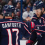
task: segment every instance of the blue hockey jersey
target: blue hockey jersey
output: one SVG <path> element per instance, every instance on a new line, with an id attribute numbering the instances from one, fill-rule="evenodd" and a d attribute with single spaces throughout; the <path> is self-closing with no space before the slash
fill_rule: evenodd
<path id="1" fill-rule="evenodd" d="M 22 32 L 23 36 L 26 38 L 30 36 L 31 33 L 30 33 L 30 31 L 28 30 L 28 25 L 25 24 L 26 24 L 20 21 L 18 21 L 14 19 L 2 19 L 2 20 L 0 20 L 0 34 L 1 34 L 1 37 L 0 38 L 1 38 L 1 45 L 20 45 L 20 35 Z M 30 23 L 30 29 L 32 29 L 33 30 L 34 29 L 34 25 L 32 25 L 33 24 L 32 22 Z M 32 26 L 31 25 L 32 25 Z"/>
<path id="2" fill-rule="evenodd" d="M 35 14 L 34 17 L 33 16 L 32 20 L 35 24 L 36 26 L 36 30 L 34 31 L 41 33 L 45 33 L 45 14 L 43 14 L 39 19 Z"/>
<path id="3" fill-rule="evenodd" d="M 33 16 L 32 20 L 35 24 L 36 25 L 36 29 L 32 32 L 30 39 L 30 40 L 27 41 L 26 45 L 29 45 L 27 44 L 31 45 L 37 40 L 38 41 L 37 45 L 45 45 L 45 14 L 44 14 L 39 18 L 38 19 L 36 15 L 34 15 L 34 18 Z M 38 36 L 37 34 L 38 31 Z"/>

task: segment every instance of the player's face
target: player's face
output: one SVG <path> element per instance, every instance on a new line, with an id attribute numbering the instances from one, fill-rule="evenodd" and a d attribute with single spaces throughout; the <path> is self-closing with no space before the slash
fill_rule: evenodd
<path id="1" fill-rule="evenodd" d="M 41 9 L 37 9 L 36 12 L 37 17 L 40 17 L 41 13 Z"/>

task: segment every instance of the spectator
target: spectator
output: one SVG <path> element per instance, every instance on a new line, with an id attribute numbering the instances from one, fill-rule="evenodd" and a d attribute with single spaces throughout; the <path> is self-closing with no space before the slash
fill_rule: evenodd
<path id="1" fill-rule="evenodd" d="M 5 1 L 1 1 L 2 9 L 4 5 L 7 4 Z"/>
<path id="2" fill-rule="evenodd" d="M 19 2 L 18 1 L 15 9 L 21 9 L 21 3 Z"/>
<path id="3" fill-rule="evenodd" d="M 3 6 L 7 3 L 5 1 L 1 1 L 0 4 L 0 15 L 2 12 L 2 10 Z"/>
<path id="4" fill-rule="evenodd" d="M 15 18 L 16 16 L 19 20 L 20 18 L 19 19 L 21 12 L 21 7 L 20 2 L 18 2 L 15 9 L 14 14 L 15 12 Z"/>
<path id="5" fill-rule="evenodd" d="M 30 1 L 32 0 L 26 0 L 24 6 L 24 8 L 27 7 L 28 3 L 32 2 Z"/>
<path id="6" fill-rule="evenodd" d="M 27 4 L 32 0 L 26 0 L 26 4 Z"/>
<path id="7" fill-rule="evenodd" d="M 16 6 L 17 2 L 21 2 L 21 0 L 12 0 L 14 6 Z"/>
<path id="8" fill-rule="evenodd" d="M 17 12 L 15 16 L 15 19 L 20 20 L 20 12 Z"/>
<path id="9" fill-rule="evenodd" d="M 31 20 L 33 16 L 33 12 L 31 11 L 30 10 L 30 6 L 27 6 L 27 11 L 23 12 L 23 17 L 22 15 L 23 20 L 30 21 L 31 21 Z"/>
<path id="10" fill-rule="evenodd" d="M 15 10 L 14 6 L 13 6 L 11 1 L 9 1 L 8 4 L 7 4 L 3 7 L 3 11 L 2 12 L 6 11 L 7 12 L 14 12 L 14 8 Z"/>
<path id="11" fill-rule="evenodd" d="M 30 11 L 34 10 L 33 9 L 32 3 L 30 2 L 29 1 L 28 6 L 30 6 Z M 27 8 L 26 6 L 25 8 Z"/>
<path id="12" fill-rule="evenodd" d="M 32 3 L 30 2 L 29 1 L 28 6 L 30 6 L 30 11 L 32 11 L 33 7 Z"/>

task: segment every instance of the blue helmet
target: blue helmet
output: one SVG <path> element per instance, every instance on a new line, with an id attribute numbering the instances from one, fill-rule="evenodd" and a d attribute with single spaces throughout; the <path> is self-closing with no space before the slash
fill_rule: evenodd
<path id="1" fill-rule="evenodd" d="M 42 1 L 38 1 L 34 3 L 34 5 L 35 9 L 39 9 L 40 7 L 40 9 L 44 7 L 44 3 Z"/>

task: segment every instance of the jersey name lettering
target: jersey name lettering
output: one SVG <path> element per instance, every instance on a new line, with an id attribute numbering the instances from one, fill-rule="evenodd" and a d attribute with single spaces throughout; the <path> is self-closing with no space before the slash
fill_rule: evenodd
<path id="1" fill-rule="evenodd" d="M 19 23 L 6 23 L 2 24 L 2 27 L 5 28 L 14 27 L 21 28 L 21 24 Z"/>

